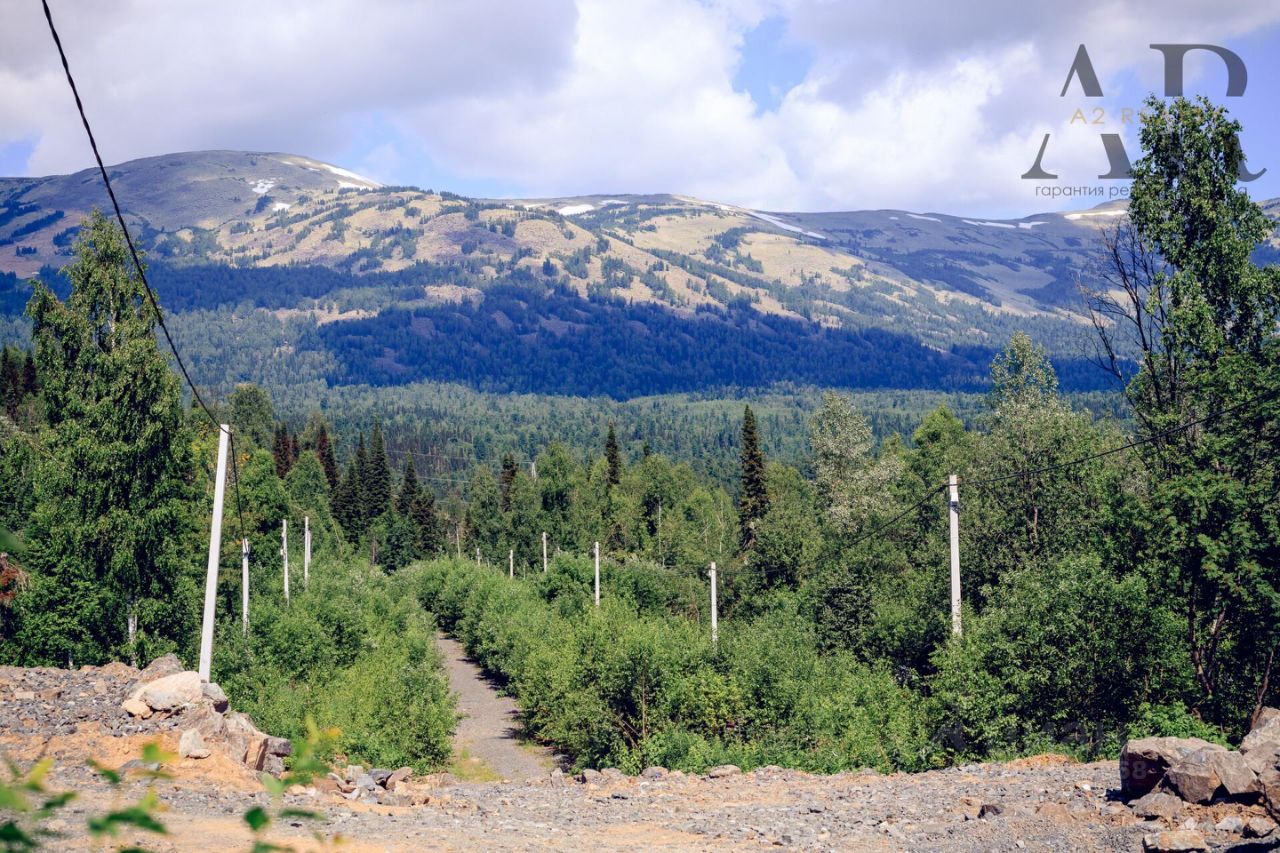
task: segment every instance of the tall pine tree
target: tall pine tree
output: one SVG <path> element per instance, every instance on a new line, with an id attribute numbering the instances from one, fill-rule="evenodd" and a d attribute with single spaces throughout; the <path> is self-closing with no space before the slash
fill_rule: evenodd
<path id="1" fill-rule="evenodd" d="M 325 425 L 322 423 L 317 431 L 315 452 L 324 471 L 327 482 L 331 491 L 337 487 L 339 476 L 338 468 L 332 445 Z"/>
<path id="2" fill-rule="evenodd" d="M 508 452 L 503 456 L 499 483 L 500 487 L 500 503 L 502 512 L 509 512 L 511 507 L 511 487 L 518 472 L 518 467 L 512 454 Z"/>
<path id="3" fill-rule="evenodd" d="M 190 642 L 197 611 L 195 585 L 185 576 L 187 519 L 195 496 L 188 483 L 194 464 L 178 382 L 156 342 L 153 314 L 141 279 L 131 265 L 123 236 L 112 222 L 95 212 L 83 225 L 75 261 L 64 270 L 73 288 L 65 303 L 39 282 L 28 306 L 47 422 L 42 443 L 48 451 L 34 480 L 35 508 L 28 528 L 31 544 L 25 560 L 32 584 L 21 600 L 16 644 L 24 664 L 103 663 L 119 656 L 141 660 Z"/>
<path id="4" fill-rule="evenodd" d="M 605 447 L 605 453 L 608 466 L 608 482 L 610 486 L 615 486 L 621 483 L 622 465 L 620 448 L 616 436 L 614 425 L 610 421 Z"/>
<path id="5" fill-rule="evenodd" d="M 740 546 L 743 551 L 749 550 L 755 543 L 757 526 L 768 510 L 769 502 L 766 479 L 765 458 L 760 447 L 756 419 L 751 407 L 747 405 L 744 411 L 741 442 L 741 496 L 739 502 L 740 534 Z"/>
<path id="6" fill-rule="evenodd" d="M 371 521 L 389 510 L 392 505 L 392 493 L 391 474 L 380 423 L 375 423 L 369 451 L 364 489 L 365 493 L 367 518 Z"/>
<path id="7" fill-rule="evenodd" d="M 292 453 L 288 429 L 284 423 L 278 423 L 275 428 L 273 437 L 272 452 L 278 478 L 284 479 L 292 465 Z"/>
<path id="8" fill-rule="evenodd" d="M 406 517 L 412 514 L 413 508 L 420 495 L 420 489 L 412 456 L 409 456 L 406 461 L 402 477 L 401 487 L 397 497 L 396 506 L 397 512 Z"/>

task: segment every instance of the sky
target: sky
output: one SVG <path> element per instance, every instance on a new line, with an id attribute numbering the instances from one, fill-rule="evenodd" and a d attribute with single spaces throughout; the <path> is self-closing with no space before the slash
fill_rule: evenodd
<path id="1" fill-rule="evenodd" d="M 155 0 L 49 0 L 104 157 L 111 163 L 177 151 L 223 149 L 288 152 L 325 160 L 389 184 L 414 185 L 487 198 L 666 192 L 768 210 L 901 209 L 994 217 L 1015 217 L 1103 201 L 1045 194 L 1054 188 L 1099 187 L 1108 196 L 1125 182 L 1098 180 L 1109 169 L 1100 133 L 1120 133 L 1131 158 L 1137 156 L 1136 126 L 1121 119 L 1164 84 L 1162 57 L 1150 44 L 1212 44 L 1235 51 L 1249 71 L 1244 95 L 1227 98 L 1224 63 L 1205 50 L 1187 56 L 1187 94 L 1207 94 L 1241 120 L 1251 170 L 1270 170 L 1248 188 L 1257 199 L 1280 196 L 1280 6 L 1275 0 L 1045 3 L 1005 0 L 961 4 L 942 0 L 317 0 L 226 0 L 200 4 Z M 37 0 L 0 0 L 0 176 L 72 173 L 93 163 Z M 1103 89 L 1102 98 L 1088 98 L 1076 78 L 1061 92 L 1082 43 Z M 1048 133 L 1043 165 L 1058 181 L 1023 180 Z"/>

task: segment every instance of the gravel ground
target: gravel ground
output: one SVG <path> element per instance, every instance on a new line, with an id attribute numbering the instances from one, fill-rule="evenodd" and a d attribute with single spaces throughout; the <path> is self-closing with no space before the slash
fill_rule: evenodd
<path id="1" fill-rule="evenodd" d="M 510 708 L 503 699 L 496 713 L 473 713 L 472 746 L 508 772 L 528 772 L 530 779 L 498 783 L 464 783 L 443 775 L 413 782 L 415 806 L 349 802 L 319 786 L 287 793 L 283 805 L 314 810 L 323 817 L 313 824 L 292 818 L 272 827 L 267 839 L 302 850 L 317 849 L 341 838 L 343 850 L 687 850 L 766 849 L 824 850 L 1009 851 L 1141 850 L 1143 834 L 1193 823 L 1213 849 L 1264 850 L 1280 848 L 1280 840 L 1249 841 L 1213 828 L 1224 816 L 1261 816 L 1261 809 L 1233 805 L 1189 806 L 1167 821 L 1142 822 L 1115 797 L 1119 779 L 1117 762 L 1075 764 L 1056 756 L 890 776 L 865 773 L 818 776 L 775 768 L 694 776 L 653 769 L 637 778 L 606 770 L 584 782 L 525 763 L 528 754 L 510 738 Z M 137 756 L 143 743 L 158 736 L 172 750 L 181 729 L 182 716 L 133 722 L 118 707 L 137 671 L 114 665 L 77 671 L 0 669 L 0 751 L 24 765 L 47 755 L 55 760 L 50 787 L 77 790 L 81 796 L 59 815 L 52 828 L 64 833 L 50 849 L 99 849 L 85 833 L 85 818 L 131 802 L 145 791 L 147 781 L 134 778 L 112 791 L 84 763 L 91 756 L 114 768 Z M 138 843 L 152 850 L 248 850 L 253 840 L 241 816 L 253 805 L 272 805 L 258 781 L 241 765 L 217 753 L 205 760 L 183 759 L 167 769 L 172 777 L 155 783 L 168 836 L 121 835 L 112 844 Z M 451 659 L 451 674 L 468 672 L 460 655 Z"/>
<path id="2" fill-rule="evenodd" d="M 477 664 L 470 659 L 461 643 L 444 635 L 437 635 L 437 645 L 443 657 L 451 688 L 458 696 L 458 711 L 462 715 L 455 737 L 455 752 L 480 762 L 485 770 L 503 780 L 518 781 L 545 777 L 556 764 L 555 758 L 550 752 L 521 742 L 518 737 L 518 707 L 514 699 L 500 694 L 483 674 Z"/>

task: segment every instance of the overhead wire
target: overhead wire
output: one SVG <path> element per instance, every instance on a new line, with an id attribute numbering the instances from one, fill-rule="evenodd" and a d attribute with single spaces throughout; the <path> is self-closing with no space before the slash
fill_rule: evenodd
<path id="1" fill-rule="evenodd" d="M 154 291 L 148 280 L 101 155 L 63 45 L 52 15 L 48 0 L 42 0 L 43 11 L 53 40 L 58 51 L 64 73 L 74 98 L 77 110 L 92 150 L 98 169 L 126 243 L 130 256 L 156 320 L 166 340 L 181 374 L 191 391 L 194 401 L 206 414 L 217 432 L 223 427 L 202 397 L 192 379 L 166 323 Z M 238 464 L 233 450 L 232 460 L 236 491 L 237 513 L 242 540 L 246 533 L 240 495 Z M 229 438 L 234 449 L 234 437 L 228 429 Z"/>

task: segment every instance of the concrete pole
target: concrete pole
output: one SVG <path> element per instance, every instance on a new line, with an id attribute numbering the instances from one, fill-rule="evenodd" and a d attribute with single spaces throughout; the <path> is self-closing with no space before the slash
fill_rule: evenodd
<path id="1" fill-rule="evenodd" d="M 514 553 L 513 549 L 509 551 L 509 578 L 514 578 Z"/>
<path id="2" fill-rule="evenodd" d="M 543 573 L 547 573 L 548 567 L 547 538 L 547 533 L 544 531 L 541 536 L 542 548 L 542 555 Z"/>
<path id="3" fill-rule="evenodd" d="M 283 560 L 283 587 L 285 600 L 288 604 L 290 597 L 290 579 L 288 550 L 287 531 L 287 519 L 282 520 L 282 540 L 281 553 Z"/>
<path id="4" fill-rule="evenodd" d="M 200 676 L 207 682 L 210 678 L 215 609 L 221 542 L 222 512 L 226 482 L 226 469 L 229 433 L 229 427 L 223 423 L 219 428 L 219 436 L 210 542 L 208 557 L 205 595 L 198 671 Z"/>
<path id="5" fill-rule="evenodd" d="M 717 572 L 715 562 L 711 562 L 709 573 L 710 582 L 711 622 L 711 637 L 713 645 L 718 644 L 718 617 L 717 594 Z"/>
<path id="6" fill-rule="evenodd" d="M 949 475 L 950 560 L 952 634 L 959 637 L 962 633 L 960 560 L 959 549 L 959 504 L 957 475 Z"/>
<path id="7" fill-rule="evenodd" d="M 594 603 L 597 608 L 600 603 L 600 569 L 599 544 L 598 541 L 594 543 Z"/>
<path id="8" fill-rule="evenodd" d="M 242 625 L 244 634 L 247 638 L 249 626 L 249 539 L 242 539 L 242 557 L 241 570 L 242 592 Z"/>
<path id="9" fill-rule="evenodd" d="M 309 586 L 309 566 L 311 559 L 311 536 L 309 526 L 309 517 L 304 515 L 304 590 Z"/>

